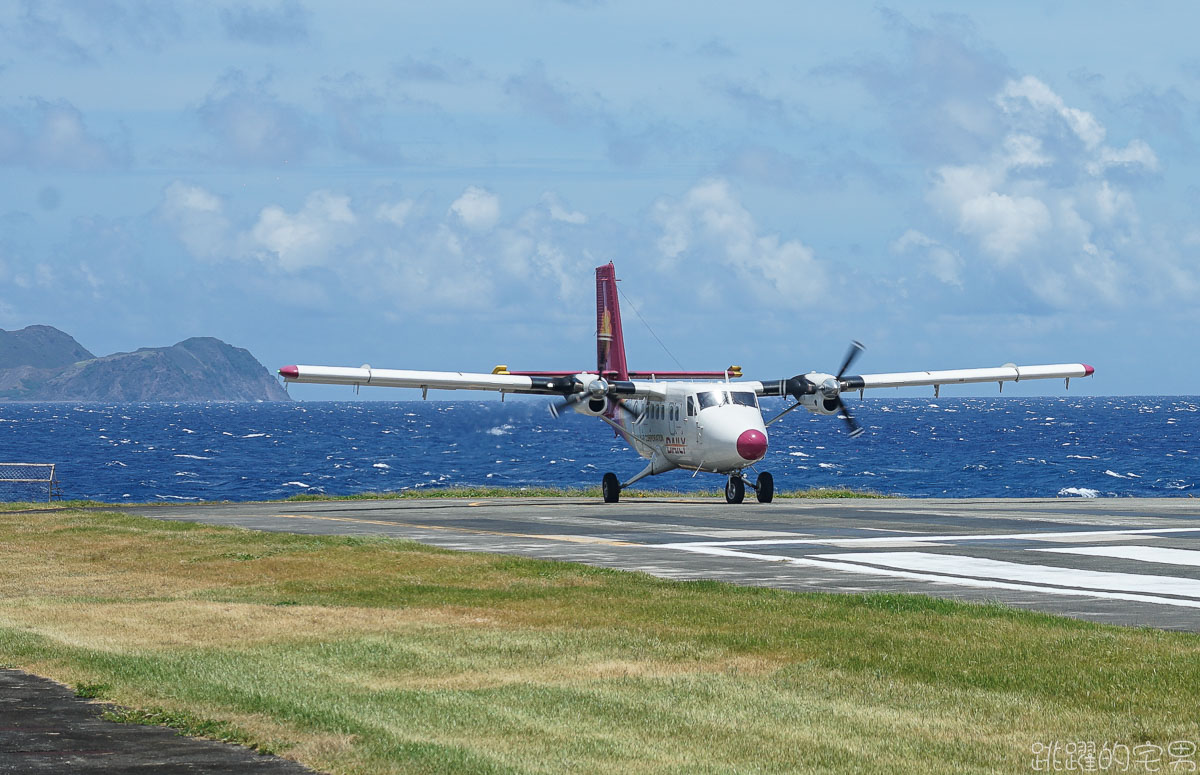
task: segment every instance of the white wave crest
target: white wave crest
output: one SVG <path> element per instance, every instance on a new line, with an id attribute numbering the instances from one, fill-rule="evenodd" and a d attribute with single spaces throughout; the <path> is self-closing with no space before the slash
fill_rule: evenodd
<path id="1" fill-rule="evenodd" d="M 1095 498 L 1099 496 L 1099 491 L 1091 488 L 1067 487 L 1059 490 L 1058 497 L 1074 496 L 1086 498 Z"/>

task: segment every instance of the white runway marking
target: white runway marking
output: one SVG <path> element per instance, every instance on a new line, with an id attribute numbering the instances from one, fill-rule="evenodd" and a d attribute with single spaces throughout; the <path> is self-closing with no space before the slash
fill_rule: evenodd
<path id="1" fill-rule="evenodd" d="M 1126 592 L 1110 592 L 1028 584 L 1015 582 L 945 575 L 866 565 L 854 562 L 845 562 L 807 557 L 797 558 L 775 555 L 753 553 L 704 544 L 673 544 L 666 547 L 702 554 L 742 559 L 748 559 L 867 575 L 883 576 L 973 588 L 998 589 L 1032 592 L 1051 595 L 1101 598 L 1194 608 L 1200 609 L 1200 600 L 1172 598 Z M 850 558 L 853 554 L 827 555 L 827 557 Z"/>
<path id="2" fill-rule="evenodd" d="M 1125 540 L 1141 535 L 1151 535 L 1185 533 L 1200 533 L 1200 527 L 1187 528 L 1120 529 L 1089 531 L 1072 531 L 1053 533 L 989 534 L 982 535 L 966 534 L 933 536 L 927 535 L 888 536 L 884 537 L 823 539 L 813 538 L 748 540 L 676 543 L 660 545 L 664 548 L 755 546 L 806 544 L 833 546 L 848 548 L 884 547 L 901 545 L 972 541 L 1033 540 L 1053 542 L 1090 541 L 1114 541 Z"/>
<path id="3" fill-rule="evenodd" d="M 1032 565 L 965 556 L 916 552 L 865 553 L 815 555 L 819 559 L 868 563 L 874 565 L 930 573 L 1049 585 L 1086 590 L 1112 591 L 1159 595 L 1172 595 L 1200 599 L 1200 580 L 1178 577 L 1083 570 L 1056 566 Z"/>
<path id="4" fill-rule="evenodd" d="M 1148 546 L 1128 545 L 1126 546 L 1084 547 L 1035 549 L 1034 551 L 1105 557 L 1184 566 L 1200 567 L 1200 551 Z"/>

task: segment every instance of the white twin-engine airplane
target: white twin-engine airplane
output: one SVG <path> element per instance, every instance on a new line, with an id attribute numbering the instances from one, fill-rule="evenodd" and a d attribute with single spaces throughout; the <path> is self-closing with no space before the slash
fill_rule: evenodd
<path id="1" fill-rule="evenodd" d="M 742 376 L 738 365 L 718 372 L 630 371 L 626 362 L 614 265 L 610 263 L 596 269 L 598 361 L 596 371 L 517 372 L 498 365 L 491 374 L 294 365 L 278 369 L 286 382 L 381 386 L 447 390 L 463 389 L 560 396 L 562 400 L 550 407 L 555 416 L 565 407 L 601 419 L 650 462 L 638 473 L 623 483 L 611 472 L 602 476 L 603 501 L 617 503 L 622 490 L 648 476 L 676 469 L 710 472 L 728 476 L 725 496 L 728 503 L 742 503 L 747 485 L 754 489 L 758 502 L 770 503 L 775 492 L 772 475 L 763 471 L 750 483 L 744 472 L 765 457 L 768 446 L 767 428 L 798 407 L 822 415 L 840 414 L 853 438 L 863 432 L 841 399 L 842 392 L 905 386 L 934 386 L 935 397 L 943 384 L 999 382 L 1041 379 L 1087 377 L 1095 371 L 1087 364 L 1064 364 L 857 375 L 845 374 L 864 346 L 854 341 L 837 374 L 813 372 L 773 381 L 733 381 Z M 757 399 L 762 396 L 791 396 L 796 402 L 765 422 Z"/>

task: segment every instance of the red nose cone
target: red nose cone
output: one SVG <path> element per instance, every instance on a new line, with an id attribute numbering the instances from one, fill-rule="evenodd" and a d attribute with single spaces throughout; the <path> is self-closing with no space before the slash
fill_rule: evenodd
<path id="1" fill-rule="evenodd" d="M 767 449 L 767 438 L 761 431 L 751 429 L 743 432 L 738 438 L 736 446 L 739 455 L 744 459 L 750 461 L 755 461 L 760 459 L 764 456 Z"/>

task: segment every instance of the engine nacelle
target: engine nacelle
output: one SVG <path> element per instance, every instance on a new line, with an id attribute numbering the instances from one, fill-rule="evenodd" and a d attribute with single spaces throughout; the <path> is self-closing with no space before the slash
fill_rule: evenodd
<path id="1" fill-rule="evenodd" d="M 610 408 L 610 399 L 606 396 L 602 396 L 598 398 L 590 397 L 581 401 L 574 406 L 576 412 L 590 416 L 600 416 L 605 414 Z"/>
<path id="2" fill-rule="evenodd" d="M 840 412 L 838 398 L 841 389 L 836 378 L 828 374 L 812 372 L 803 376 L 812 384 L 816 386 L 816 392 L 803 395 L 800 400 L 805 409 L 811 413 L 825 415 L 833 415 Z"/>
<path id="3" fill-rule="evenodd" d="M 836 398 L 830 399 L 817 392 L 817 394 L 803 396 L 800 402 L 806 410 L 814 414 L 829 415 L 837 414 L 839 411 L 838 403 Z"/>

